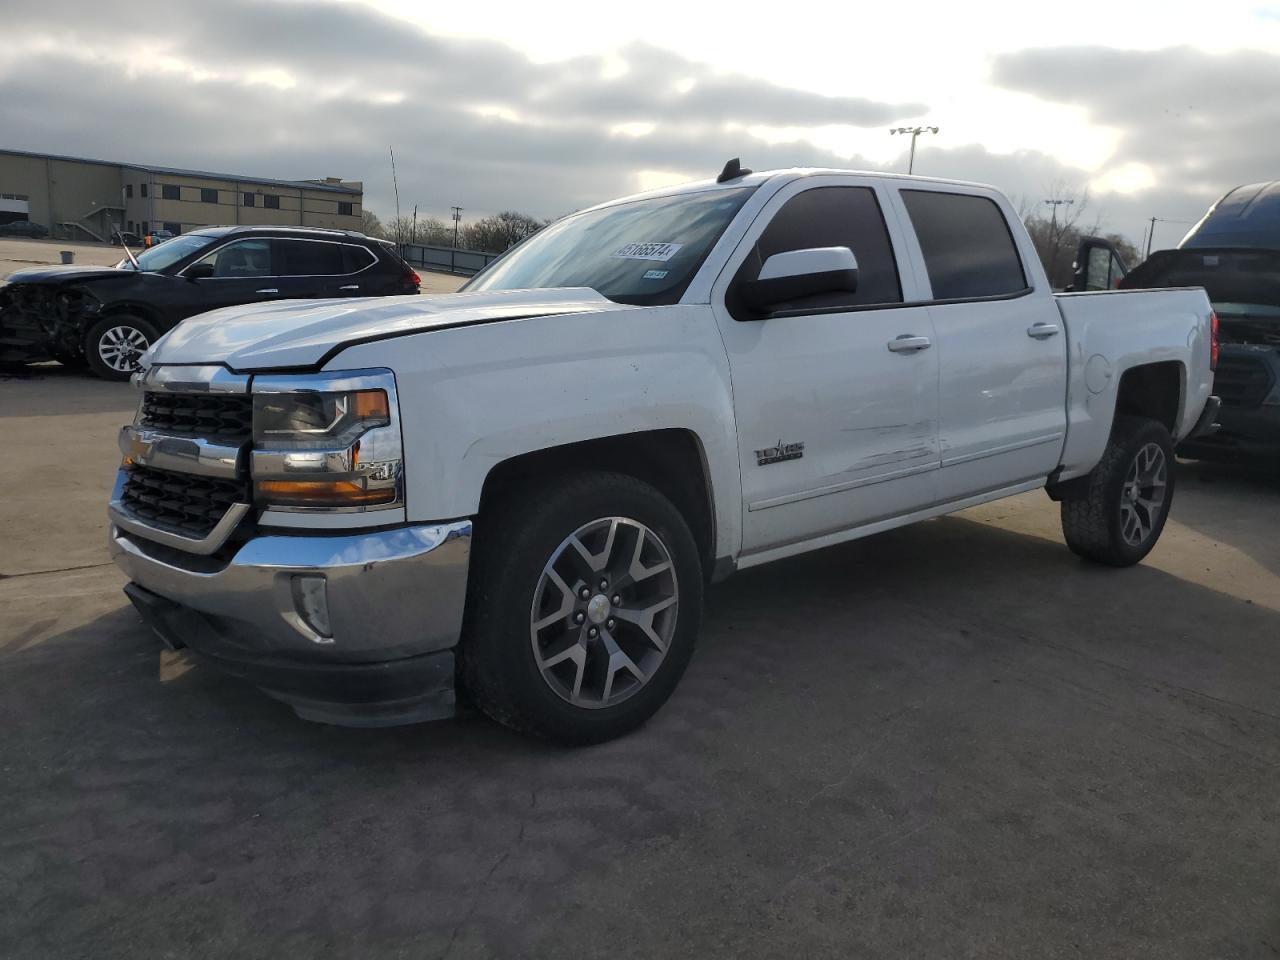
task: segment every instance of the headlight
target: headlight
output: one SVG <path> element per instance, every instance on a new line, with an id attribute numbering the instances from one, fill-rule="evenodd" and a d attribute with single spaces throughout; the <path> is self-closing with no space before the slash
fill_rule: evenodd
<path id="1" fill-rule="evenodd" d="M 253 431 L 255 445 L 265 447 L 331 446 L 354 440 L 369 430 L 390 425 L 390 411 L 386 390 L 373 389 L 334 393 L 282 394 L 256 394 L 253 399 Z"/>
<path id="2" fill-rule="evenodd" d="M 402 453 L 394 378 L 390 371 L 374 370 L 303 376 L 258 376 L 253 381 L 253 438 L 252 470 L 255 502 L 262 507 L 291 511 L 359 512 L 403 505 Z"/>

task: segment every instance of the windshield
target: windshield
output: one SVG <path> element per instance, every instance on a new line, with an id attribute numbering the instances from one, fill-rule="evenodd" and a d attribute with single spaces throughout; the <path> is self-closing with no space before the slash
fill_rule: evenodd
<path id="1" fill-rule="evenodd" d="M 1280 251 L 1219 248 L 1160 250 L 1122 279 L 1120 289 L 1135 289 L 1159 287 L 1203 287 L 1221 316 L 1276 317 L 1280 307 Z"/>
<path id="2" fill-rule="evenodd" d="M 208 246 L 218 239 L 218 237 L 193 233 L 174 238 L 152 247 L 136 255 L 140 270 L 147 272 L 158 272 L 182 260 Z M 127 259 L 120 264 L 121 268 L 132 269 L 132 264 Z"/>
<path id="3" fill-rule="evenodd" d="M 464 287 L 467 291 L 573 287 L 589 287 L 614 302 L 642 305 L 676 304 L 718 238 L 756 187 L 721 189 L 640 200 L 572 216 L 551 225 L 503 257 Z"/>

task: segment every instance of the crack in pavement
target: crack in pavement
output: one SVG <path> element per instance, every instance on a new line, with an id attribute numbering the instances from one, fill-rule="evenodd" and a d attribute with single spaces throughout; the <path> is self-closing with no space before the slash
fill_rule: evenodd
<path id="1" fill-rule="evenodd" d="M 111 560 L 99 563 L 73 566 L 48 570 L 34 571 L 12 574 L 0 573 L 0 581 L 19 578 L 90 569 L 113 565 Z"/>

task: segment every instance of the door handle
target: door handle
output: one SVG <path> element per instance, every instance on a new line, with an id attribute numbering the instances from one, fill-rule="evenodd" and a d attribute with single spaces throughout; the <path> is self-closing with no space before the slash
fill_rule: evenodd
<path id="1" fill-rule="evenodd" d="M 1027 329 L 1027 336 L 1037 339 L 1045 339 L 1057 335 L 1060 331 L 1060 327 L 1056 324 L 1041 322 L 1037 322 Z"/>
<path id="2" fill-rule="evenodd" d="M 275 294 L 279 293 L 278 288 L 266 288 L 255 291 L 258 294 Z"/>
<path id="3" fill-rule="evenodd" d="M 352 285 L 346 285 L 338 287 L 339 291 L 358 291 L 360 288 L 358 284 L 354 284 Z"/>
<path id="4" fill-rule="evenodd" d="M 931 347 L 931 341 L 928 337 L 903 334 L 888 342 L 887 346 L 889 351 L 897 353 L 911 353 Z"/>

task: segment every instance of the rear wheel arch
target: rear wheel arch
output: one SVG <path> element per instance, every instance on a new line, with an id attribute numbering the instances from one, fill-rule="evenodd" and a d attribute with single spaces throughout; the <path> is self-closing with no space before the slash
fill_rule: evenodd
<path id="1" fill-rule="evenodd" d="M 1172 360 L 1139 365 L 1124 370 L 1118 381 L 1114 417 L 1144 417 L 1162 423 L 1172 436 L 1176 437 L 1185 399 L 1186 368 L 1180 361 Z"/>
<path id="2" fill-rule="evenodd" d="M 717 534 L 715 515 L 715 496 L 705 450 L 697 433 L 683 428 L 668 428 L 595 438 L 523 453 L 500 462 L 488 471 L 482 487 L 479 510 L 482 516 L 520 488 L 521 484 L 553 475 L 566 475 L 588 471 L 604 471 L 632 476 L 656 488 L 679 510 L 692 531 L 704 569 L 709 574 L 715 566 Z"/>

